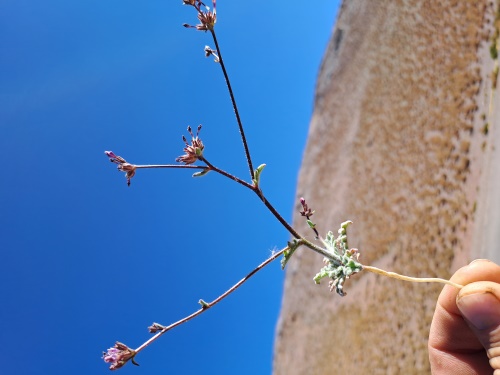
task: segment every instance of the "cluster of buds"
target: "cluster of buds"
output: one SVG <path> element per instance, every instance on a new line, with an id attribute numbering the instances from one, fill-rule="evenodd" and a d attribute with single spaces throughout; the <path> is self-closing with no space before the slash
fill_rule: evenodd
<path id="1" fill-rule="evenodd" d="M 202 2 L 199 0 L 183 0 L 183 4 L 193 6 L 198 12 L 198 18 L 201 24 L 194 26 L 187 24 L 183 24 L 184 27 L 189 28 L 195 28 L 198 30 L 204 31 L 213 30 L 217 20 L 216 13 L 216 0 L 212 0 L 213 10 L 212 10 Z M 203 6 L 207 9 L 205 11 L 200 8 Z"/>
<path id="2" fill-rule="evenodd" d="M 108 349 L 107 352 L 103 352 L 103 357 L 102 355 L 103 360 L 107 363 L 111 363 L 110 370 L 115 370 L 123 367 L 130 359 L 134 365 L 138 365 L 133 359 L 136 354 L 136 352 L 123 343 L 116 342 L 114 347 Z"/>
<path id="3" fill-rule="evenodd" d="M 300 202 L 302 206 L 302 211 L 300 211 L 301 216 L 306 217 L 307 221 L 307 223 L 312 230 L 313 230 L 315 234 L 317 239 L 319 238 L 319 234 L 316 228 L 316 226 L 310 219 L 310 218 L 314 213 L 316 211 L 311 210 L 303 197 L 300 197 Z"/>
<path id="4" fill-rule="evenodd" d="M 111 162 L 116 164 L 118 165 L 117 169 L 123 172 L 125 172 L 125 176 L 127 179 L 127 185 L 130 186 L 131 180 L 131 178 L 135 176 L 137 166 L 133 165 L 134 164 L 127 163 L 125 159 L 119 156 L 117 156 L 111 151 L 105 151 L 105 153 L 109 158 Z"/>
<path id="5" fill-rule="evenodd" d="M 335 238 L 332 232 L 328 232 L 326 238 L 322 241 L 328 252 L 329 256 L 324 259 L 325 266 L 320 271 L 314 278 L 314 283 L 319 284 L 322 279 L 326 277 L 331 279 L 329 286 L 331 291 L 335 290 L 341 297 L 346 295 L 343 289 L 345 280 L 364 269 L 359 261 L 359 253 L 357 249 L 349 249 L 347 241 L 347 227 L 353 222 L 347 221 L 342 223 L 338 232 L 339 236 Z"/>
<path id="6" fill-rule="evenodd" d="M 185 136 L 181 137 L 186 145 L 183 150 L 185 154 L 176 158 L 176 162 L 181 162 L 185 164 L 192 164 L 198 159 L 203 156 L 203 152 L 204 146 L 202 140 L 198 136 L 201 130 L 202 126 L 198 125 L 196 136 L 195 137 L 190 126 L 187 127 L 187 130 L 191 136 L 191 144 L 188 143 Z"/>
<path id="7" fill-rule="evenodd" d="M 312 211 L 308 206 L 304 198 L 302 197 L 299 199 L 303 209 L 304 210 L 300 211 L 301 216 L 305 216 L 308 220 L 314 213 L 314 211 Z"/>

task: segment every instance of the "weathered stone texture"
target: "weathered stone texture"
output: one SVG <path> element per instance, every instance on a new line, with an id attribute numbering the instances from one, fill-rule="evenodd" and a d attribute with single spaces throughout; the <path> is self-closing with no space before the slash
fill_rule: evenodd
<path id="1" fill-rule="evenodd" d="M 457 268 L 478 255 L 470 246 L 482 164 L 488 139 L 483 130 L 489 115 L 493 61 L 488 53 L 496 5 L 492 1 L 422 0 L 344 0 L 318 79 L 314 111 L 298 184 L 297 196 L 303 196 L 316 212 L 313 219 L 322 235 L 328 230 L 336 231 L 340 223 L 348 219 L 355 223 L 349 228 L 350 245 L 361 250 L 361 262 L 412 276 L 437 276 L 448 278 Z M 306 249 L 299 249 L 288 264 L 282 312 L 277 330 L 274 365 L 274 374 L 425 374 L 430 372 L 427 354 L 428 333 L 436 299 L 442 286 L 430 284 L 414 284 L 363 273 L 348 281 L 344 298 L 329 293 L 327 285 L 313 285 L 312 278 L 322 266 L 322 258 Z M 302 217 L 297 214 L 293 227 L 307 229 Z"/>

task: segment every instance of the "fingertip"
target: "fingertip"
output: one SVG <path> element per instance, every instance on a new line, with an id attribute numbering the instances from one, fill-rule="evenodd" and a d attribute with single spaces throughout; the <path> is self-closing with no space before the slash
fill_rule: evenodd
<path id="1" fill-rule="evenodd" d="M 454 282 L 462 285 L 466 285 L 470 283 L 481 281 L 490 281 L 500 283 L 500 266 L 493 262 L 489 260 L 485 259 L 476 259 L 467 265 L 457 270 L 450 280 Z"/>
<path id="2" fill-rule="evenodd" d="M 470 262 L 469 265 L 471 265 L 475 263 L 480 263 L 484 262 L 493 263 L 493 262 L 487 259 L 479 258 L 480 259 L 476 259 Z"/>
<path id="3" fill-rule="evenodd" d="M 460 292 L 457 297 L 457 305 L 461 313 L 474 328 L 478 330 L 482 330 L 487 329 L 493 326 L 496 327 L 500 325 L 500 301 L 498 298 L 497 294 L 500 294 L 500 285 L 495 283 L 487 282 L 479 282 L 468 285 L 470 287 L 464 287 L 465 290 Z"/>

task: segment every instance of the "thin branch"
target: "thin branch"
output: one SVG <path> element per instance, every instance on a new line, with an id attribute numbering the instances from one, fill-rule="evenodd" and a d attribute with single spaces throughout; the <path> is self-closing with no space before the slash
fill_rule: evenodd
<path id="1" fill-rule="evenodd" d="M 285 228 L 297 239 L 302 238 L 287 222 L 279 213 L 274 207 L 265 197 L 263 193 L 258 186 L 253 185 L 211 164 L 203 155 L 200 155 L 196 158 L 206 164 L 206 166 L 184 165 L 134 165 L 135 169 L 158 168 L 169 168 L 192 169 L 208 169 L 218 173 L 248 188 L 256 193 L 264 204 Z M 309 246 L 307 247 L 313 248 Z"/>
<path id="2" fill-rule="evenodd" d="M 169 168 L 188 169 L 206 169 L 208 168 L 204 166 L 188 165 L 134 165 L 136 169 L 158 168 Z"/>
<path id="3" fill-rule="evenodd" d="M 304 238 L 300 238 L 299 243 L 304 245 L 310 249 L 323 256 L 335 262 L 336 262 L 340 261 L 336 258 L 335 254 L 331 254 L 330 252 L 323 248 L 311 242 Z"/>
<path id="4" fill-rule="evenodd" d="M 254 171 L 250 154 L 242 123 L 240 117 L 238 109 L 236 102 L 230 82 L 224 63 L 218 43 L 215 32 L 212 28 L 210 31 L 212 35 L 216 48 L 218 55 L 219 61 L 226 83 L 227 88 L 229 92 L 233 108 L 235 114 L 239 129 L 246 156 L 248 166 L 250 171 L 250 175 L 252 180 L 254 179 Z"/>
<path id="5" fill-rule="evenodd" d="M 253 187 L 253 189 L 258 196 L 268 209 L 288 231 L 290 233 L 297 239 L 301 239 L 303 238 L 279 213 L 274 207 L 265 197 L 262 191 L 258 188 Z"/>
<path id="6" fill-rule="evenodd" d="M 210 303 L 203 303 L 203 307 L 190 315 L 182 319 L 167 326 L 152 337 L 137 348 L 134 352 L 138 353 L 155 341 L 165 333 L 170 330 L 180 325 L 185 323 L 206 311 L 221 301 L 238 288 L 254 275 L 256 273 L 273 261 L 283 254 L 286 250 L 290 250 L 288 246 L 283 249 L 275 253 L 265 261 L 259 265 L 243 278 L 224 293 Z"/>
<path id="7" fill-rule="evenodd" d="M 205 162 L 208 168 L 208 169 L 212 170 L 248 188 L 252 190 L 254 190 L 254 186 L 241 179 L 219 168 L 212 165 L 207 159 L 202 156 L 198 156 L 199 160 Z"/>
<path id="8" fill-rule="evenodd" d="M 198 159 L 206 163 L 209 169 L 221 174 L 226 177 L 246 187 L 255 192 L 268 209 L 288 231 L 289 233 L 297 239 L 303 238 L 280 214 L 274 207 L 265 197 L 263 193 L 258 186 L 252 185 L 238 178 L 233 175 L 218 168 L 214 166 L 207 160 L 202 156 L 198 156 Z M 314 247 L 308 246 L 314 250 L 315 245 L 311 245 Z"/>
<path id="9" fill-rule="evenodd" d="M 363 265 L 363 269 L 373 273 L 394 278 L 401 280 L 413 282 L 424 283 L 440 283 L 450 285 L 456 288 L 461 289 L 463 286 L 448 280 L 439 278 L 421 278 L 411 277 L 403 275 L 398 274 L 394 272 L 389 272 L 375 267 Z"/>
<path id="10" fill-rule="evenodd" d="M 310 228 L 312 229 L 315 234 L 315 238 L 317 239 L 321 238 L 320 237 L 319 233 L 315 226 L 311 226 Z M 310 217 L 312 216 L 308 215 L 305 215 L 305 216 L 309 223 L 310 221 L 311 223 Z"/>

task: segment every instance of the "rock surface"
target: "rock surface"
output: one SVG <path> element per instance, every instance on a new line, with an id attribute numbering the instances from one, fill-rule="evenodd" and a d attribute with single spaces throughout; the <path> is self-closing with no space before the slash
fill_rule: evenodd
<path id="1" fill-rule="evenodd" d="M 500 146 L 500 134 L 495 135 L 498 113 L 495 71 L 499 64 L 490 55 L 498 3 L 492 1 L 344 0 L 318 76 L 314 111 L 298 183 L 297 198 L 303 196 L 316 212 L 313 219 L 323 237 L 328 230 L 336 231 L 341 222 L 349 219 L 355 223 L 349 227 L 350 246 L 360 249 L 362 263 L 413 276 L 436 276 L 447 278 L 457 269 L 477 257 L 499 258 L 500 222 L 500 161 L 496 151 Z M 301 247 L 287 266 L 282 312 L 277 326 L 273 374 L 429 374 L 427 339 L 435 303 L 442 286 L 437 284 L 415 284 L 387 278 L 364 272 L 347 281 L 345 298 L 330 293 L 326 282 L 315 286 L 311 279 L 322 267 L 322 257 Z M 306 234 L 308 229 L 302 217 L 296 215 L 293 226 Z"/>

